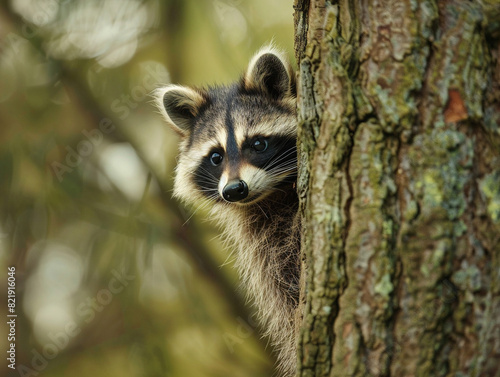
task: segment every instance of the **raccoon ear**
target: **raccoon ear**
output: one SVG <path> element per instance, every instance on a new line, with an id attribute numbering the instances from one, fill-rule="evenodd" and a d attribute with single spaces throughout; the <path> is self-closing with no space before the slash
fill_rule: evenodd
<path id="1" fill-rule="evenodd" d="M 292 68 L 285 55 L 271 46 L 267 46 L 260 50 L 251 60 L 246 73 L 243 79 L 243 84 L 246 90 L 257 90 L 267 94 L 276 99 L 282 99 L 288 96 L 293 96 L 295 92 L 295 76 Z"/>
<path id="2" fill-rule="evenodd" d="M 181 136 L 185 136 L 189 134 L 194 123 L 194 118 L 198 115 L 200 107 L 208 100 L 203 92 L 186 87 L 174 85 L 169 85 L 156 90 L 155 94 L 157 105 L 160 110 L 173 130 L 180 134 Z"/>

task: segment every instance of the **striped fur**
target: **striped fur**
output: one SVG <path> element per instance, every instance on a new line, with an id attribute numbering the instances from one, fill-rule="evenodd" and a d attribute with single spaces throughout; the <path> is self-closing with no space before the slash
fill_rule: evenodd
<path id="1" fill-rule="evenodd" d="M 169 124 L 181 137 L 174 189 L 175 195 L 187 203 L 211 206 L 212 218 L 222 226 L 226 239 L 237 248 L 236 262 L 243 284 L 257 307 L 260 319 L 279 352 L 280 367 L 283 376 L 292 376 L 295 370 L 296 358 L 296 320 L 298 313 L 300 263 L 299 259 L 300 225 L 298 214 L 298 200 L 295 188 L 297 170 L 296 133 L 296 99 L 294 71 L 282 53 L 269 46 L 259 51 L 250 62 L 247 70 L 239 82 L 229 86 L 195 89 L 172 85 L 158 90 L 156 96 L 158 107 Z M 221 195 L 227 183 L 236 180 L 245 181 L 248 186 L 248 196 L 238 202 L 227 202 Z M 216 165 L 211 158 L 215 154 L 222 159 Z M 256 150 L 255 144 L 265 145 L 265 150 Z"/>

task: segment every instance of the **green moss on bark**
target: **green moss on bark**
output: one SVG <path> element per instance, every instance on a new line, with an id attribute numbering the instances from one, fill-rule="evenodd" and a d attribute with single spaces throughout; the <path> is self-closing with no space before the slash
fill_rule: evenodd
<path id="1" fill-rule="evenodd" d="M 307 272 L 304 296 L 306 302 L 304 322 L 300 340 L 299 376 L 482 376 L 499 375 L 494 363 L 500 356 L 500 288 L 500 150 L 498 116 L 495 111 L 500 111 L 499 44 L 493 46 L 487 32 L 495 29 L 496 12 L 486 16 L 481 4 L 471 2 L 419 0 L 381 2 L 377 0 L 328 2 L 330 1 L 297 1 L 297 31 L 303 31 L 307 19 L 307 42 L 298 54 L 301 58 L 299 81 L 299 143 L 302 159 L 299 186 L 304 223 L 303 248 Z"/>

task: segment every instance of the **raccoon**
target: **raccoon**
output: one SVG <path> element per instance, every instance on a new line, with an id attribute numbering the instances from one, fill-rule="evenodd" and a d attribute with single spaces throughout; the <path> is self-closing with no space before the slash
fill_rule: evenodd
<path id="1" fill-rule="evenodd" d="M 298 214 L 298 199 L 296 191 L 297 165 L 296 135 L 297 131 L 295 74 L 285 55 L 270 45 L 259 51 L 251 60 L 245 73 L 238 82 L 228 86 L 211 87 L 202 89 L 171 85 L 158 89 L 155 95 L 158 107 L 171 128 L 181 136 L 173 194 L 185 202 L 211 205 L 211 217 L 223 227 L 226 238 L 237 246 L 236 264 L 247 291 L 257 306 L 259 318 L 279 353 L 280 368 L 283 376 L 293 376 L 295 369 L 296 330 L 299 293 L 300 259 L 300 222 Z"/>

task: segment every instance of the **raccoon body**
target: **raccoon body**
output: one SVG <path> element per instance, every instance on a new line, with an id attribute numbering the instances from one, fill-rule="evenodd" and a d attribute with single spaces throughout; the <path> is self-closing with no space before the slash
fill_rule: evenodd
<path id="1" fill-rule="evenodd" d="M 297 170 L 296 131 L 296 98 L 294 72 L 282 54 L 270 46 L 258 52 L 250 62 L 246 72 L 239 82 L 229 86 L 198 89 L 172 85 L 159 89 L 156 95 L 158 106 L 169 124 L 181 137 L 174 189 L 175 195 L 188 203 L 211 205 L 211 215 L 216 222 L 222 225 L 226 238 L 237 246 L 236 264 L 247 291 L 257 305 L 259 316 L 273 342 L 279 351 L 280 366 L 285 376 L 293 375 L 295 368 L 296 313 L 299 299 L 300 250 L 300 225 L 298 215 L 298 197 L 295 189 Z"/>

